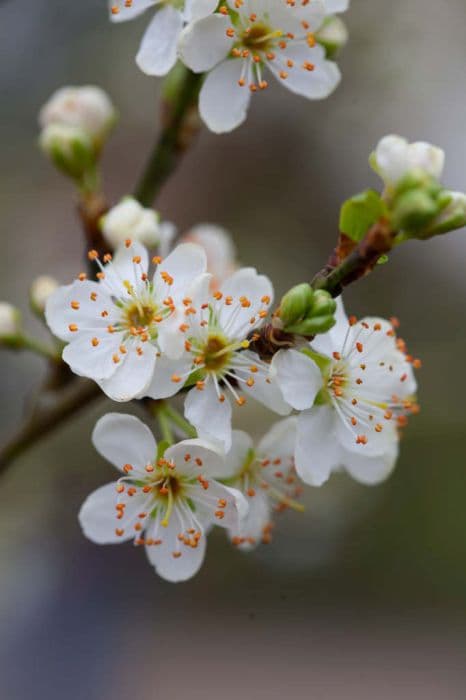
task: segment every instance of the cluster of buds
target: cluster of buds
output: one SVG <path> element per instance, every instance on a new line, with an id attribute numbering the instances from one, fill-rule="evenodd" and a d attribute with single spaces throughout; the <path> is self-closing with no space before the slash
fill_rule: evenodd
<path id="1" fill-rule="evenodd" d="M 326 290 L 313 290 L 309 284 L 303 282 L 289 290 L 282 299 L 277 315 L 284 331 L 304 336 L 312 336 L 329 331 L 335 324 L 336 302 Z"/>
<path id="2" fill-rule="evenodd" d="M 74 180 L 83 189 L 94 189 L 96 185 L 96 173 L 97 163 L 104 143 L 116 120 L 116 111 L 108 95 L 97 86 L 85 86 L 81 87 L 64 87 L 56 91 L 40 111 L 39 120 L 41 131 L 39 142 L 43 151 L 61 171 Z"/>
<path id="3" fill-rule="evenodd" d="M 466 224 L 466 195 L 460 192 L 453 192 L 443 187 L 440 181 L 444 164 L 444 153 L 441 149 L 424 142 L 409 143 L 403 138 L 396 136 L 387 136 L 380 141 L 370 160 L 372 167 L 384 179 L 385 187 L 383 198 L 387 206 L 393 230 L 401 233 L 400 240 L 411 238 L 424 239 L 462 227 Z"/>

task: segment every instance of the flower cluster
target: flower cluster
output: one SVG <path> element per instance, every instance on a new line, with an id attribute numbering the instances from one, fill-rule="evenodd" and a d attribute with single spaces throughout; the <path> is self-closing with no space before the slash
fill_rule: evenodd
<path id="1" fill-rule="evenodd" d="M 161 576 L 173 581 L 187 579 L 197 571 L 203 558 L 207 533 L 214 522 L 227 528 L 232 543 L 244 550 L 271 539 L 273 510 L 301 509 L 298 499 L 304 483 L 320 487 L 334 471 L 344 469 L 361 483 L 374 484 L 387 477 L 396 462 L 400 432 L 410 414 L 417 411 L 413 370 L 420 363 L 406 354 L 404 343 L 395 336 L 395 323 L 375 318 L 347 319 L 340 298 L 336 304 L 306 289 L 306 307 L 323 306 L 330 319 L 312 341 L 297 337 L 293 348 L 280 350 L 268 359 L 253 349 L 269 314 L 274 292 L 270 280 L 252 268 L 235 268 L 233 254 L 224 231 L 211 226 L 194 229 L 164 258 L 155 255 L 151 273 L 147 248 L 129 239 L 101 260 L 95 250 L 88 257 L 101 268 L 94 282 L 81 273 L 71 285 L 54 290 L 48 297 L 44 314 L 51 331 L 66 343 L 62 356 L 74 373 L 93 379 L 111 399 L 122 402 L 147 397 L 165 420 L 173 420 L 191 438 L 174 444 L 172 437 L 157 446 L 148 428 L 132 417 L 113 413 L 100 420 L 93 435 L 96 448 L 123 473 L 117 484 L 99 488 L 84 504 L 79 517 L 86 535 L 100 544 L 130 539 L 146 548 L 149 559 Z M 297 414 L 278 421 L 256 447 L 250 435 L 232 428 L 234 405 L 242 406 L 251 398 L 283 417 L 296 410 Z M 184 418 L 165 402 L 178 394 L 184 395 Z M 291 297 L 281 302 L 290 315 L 294 303 Z M 210 264 L 221 261 L 214 282 Z"/>
<path id="2" fill-rule="evenodd" d="M 144 36 L 136 59 L 140 68 L 149 75 L 163 76 L 174 66 L 178 57 L 194 73 L 208 73 L 198 98 L 201 117 L 211 130 L 218 133 L 229 131 L 237 127 L 244 121 L 252 94 L 267 88 L 267 71 L 292 92 L 311 99 L 321 99 L 327 97 L 339 83 L 340 73 L 336 64 L 327 58 L 328 49 L 346 41 L 344 26 L 332 27 L 328 23 L 334 13 L 346 10 L 348 3 L 329 0 L 304 0 L 289 2 L 282 0 L 226 0 L 224 4 L 209 0 L 194 0 L 162 2 L 155 0 L 129 0 L 122 4 L 111 2 L 110 15 L 113 21 L 129 20 L 154 6 L 155 14 Z"/>

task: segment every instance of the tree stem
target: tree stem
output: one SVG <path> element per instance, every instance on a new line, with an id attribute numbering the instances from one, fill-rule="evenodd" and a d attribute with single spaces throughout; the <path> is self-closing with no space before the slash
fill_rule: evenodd
<path id="1" fill-rule="evenodd" d="M 142 176 L 134 192 L 134 196 L 143 206 L 151 206 L 164 182 L 175 168 L 180 158 L 191 144 L 198 129 L 196 110 L 196 102 L 203 74 L 195 74 L 187 69 L 179 85 L 175 95 L 164 103 L 165 112 L 164 127 L 154 147 Z"/>

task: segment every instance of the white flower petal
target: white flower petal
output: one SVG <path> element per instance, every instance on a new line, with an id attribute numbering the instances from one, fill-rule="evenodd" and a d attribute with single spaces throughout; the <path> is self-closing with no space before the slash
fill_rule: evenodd
<path id="1" fill-rule="evenodd" d="M 224 454 L 214 445 L 198 438 L 195 438 L 182 441 L 169 447 L 165 453 L 165 458 L 170 461 L 175 461 L 177 472 L 186 475 L 192 475 L 192 474 L 215 477 L 218 472 L 223 473 Z"/>
<path id="2" fill-rule="evenodd" d="M 254 379 L 254 384 L 250 387 L 245 383 L 241 383 L 241 390 L 255 400 L 260 402 L 272 411 L 280 415 L 285 415 L 289 414 L 291 410 L 290 406 L 285 400 L 277 379 L 274 358 L 267 373 L 263 370 L 257 373 L 251 373 L 250 378 Z M 252 365 L 261 363 L 259 356 L 255 353 L 246 350 L 241 356 L 249 358 Z"/>
<path id="3" fill-rule="evenodd" d="M 156 518 L 146 531 L 147 539 L 157 540 L 162 539 L 161 543 L 157 545 L 146 545 L 146 551 L 148 559 L 160 576 L 170 582 L 180 582 L 190 579 L 198 572 L 204 560 L 207 536 L 203 531 L 196 548 L 186 545 L 178 539 L 178 535 L 184 532 L 184 525 L 177 506 L 171 514 L 168 526 L 165 528 L 159 525 Z M 173 556 L 179 553 L 181 556 Z"/>
<path id="4" fill-rule="evenodd" d="M 242 339 L 253 329 L 262 323 L 262 318 L 258 315 L 261 310 L 268 310 L 273 300 L 274 293 L 271 281 L 264 275 L 259 275 L 254 268 L 247 267 L 236 271 L 220 288 L 224 299 L 228 296 L 232 297 L 231 305 L 224 304 L 224 300 L 220 302 L 219 321 L 221 327 L 230 338 Z M 241 297 L 245 297 L 250 301 L 250 306 L 239 307 Z M 254 316 L 256 320 L 254 324 L 250 321 Z"/>
<path id="5" fill-rule="evenodd" d="M 332 408 L 320 405 L 300 414 L 298 418 L 297 437 L 295 455 L 295 464 L 297 473 L 305 483 L 315 486 L 320 486 L 327 480 L 334 469 L 342 464 L 341 450 L 334 434 L 335 416 Z"/>
<path id="6" fill-rule="evenodd" d="M 207 270 L 212 274 L 213 284 L 217 289 L 234 271 L 236 266 L 236 250 L 231 236 L 226 230 L 219 226 L 207 223 L 203 223 L 193 227 L 182 238 L 183 241 L 196 243 L 204 248 L 207 256 Z"/>
<path id="7" fill-rule="evenodd" d="M 98 382 L 105 394 L 115 401 L 121 402 L 131 400 L 136 397 L 146 395 L 145 391 L 152 379 L 156 362 L 156 349 L 149 342 L 143 343 L 134 341 L 126 343 L 126 354 L 117 353 L 120 360 L 116 365 L 116 369 L 111 376 Z M 139 348 L 140 353 L 136 352 Z"/>
<path id="8" fill-rule="evenodd" d="M 368 485 L 375 485 L 385 480 L 391 473 L 395 466 L 399 450 L 399 445 L 395 430 L 393 430 L 391 440 L 387 445 L 387 449 L 383 454 L 375 456 L 367 456 L 362 453 L 358 453 L 351 451 L 343 450 L 342 457 L 342 463 L 347 472 L 356 480 L 361 483 Z"/>
<path id="9" fill-rule="evenodd" d="M 320 369 L 312 359 L 303 353 L 292 349 L 279 351 L 274 358 L 274 363 L 277 373 L 277 381 L 285 400 L 289 405 L 298 410 L 304 410 L 312 407 L 316 396 L 323 386 L 323 381 Z"/>
<path id="10" fill-rule="evenodd" d="M 209 71 L 227 56 L 235 40 L 227 36 L 226 31 L 231 25 L 231 19 L 221 14 L 213 14 L 187 25 L 181 34 L 179 44 L 179 54 L 185 65 L 196 73 Z"/>
<path id="11" fill-rule="evenodd" d="M 246 117 L 251 94 L 247 86 L 240 87 L 238 83 L 242 74 L 243 60 L 239 59 L 224 60 L 207 74 L 199 96 L 199 108 L 201 117 L 210 130 L 216 133 L 223 133 L 231 131 L 241 125 Z"/>
<path id="12" fill-rule="evenodd" d="M 185 0 L 185 13 L 187 21 L 194 22 L 201 19 L 214 12 L 218 4 L 218 0 Z"/>
<path id="13" fill-rule="evenodd" d="M 142 274 L 147 274 L 149 262 L 147 249 L 141 244 L 137 242 L 133 242 L 128 248 L 124 244 L 118 248 L 112 260 L 109 264 L 105 265 L 104 278 L 101 283 L 103 288 L 107 289 L 112 295 L 126 299 L 130 298 L 129 292 L 125 283 L 129 284 L 136 291 L 142 288 L 144 284 L 141 278 Z M 140 258 L 140 263 L 133 260 Z"/>
<path id="14" fill-rule="evenodd" d="M 158 76 L 166 75 L 176 62 L 177 54 L 177 43 L 183 24 L 182 14 L 171 5 L 165 5 L 156 12 L 143 37 L 136 59 L 136 63 L 143 72 L 149 75 Z"/>
<path id="15" fill-rule="evenodd" d="M 109 12 L 109 16 L 112 22 L 118 23 L 130 20 L 142 14 L 150 7 L 157 4 L 160 0 L 132 0 L 131 7 L 125 7 L 124 2 L 120 2 L 120 11 L 116 13 L 112 13 L 112 9 L 116 4 L 115 0 L 108 0 Z"/>
<path id="16" fill-rule="evenodd" d="M 156 456 L 157 445 L 151 430 L 137 418 L 128 414 L 116 413 L 108 413 L 97 422 L 92 435 L 93 444 L 98 452 L 118 469 L 122 470 L 125 464 L 130 464 L 136 471 L 143 470 L 146 465 L 153 462 Z"/>
<path id="17" fill-rule="evenodd" d="M 257 451 L 260 458 L 267 458 L 271 460 L 278 459 L 285 460 L 293 458 L 295 447 L 297 432 L 297 416 L 291 416 L 275 423 L 267 433 L 263 437 L 258 445 Z"/>
<path id="18" fill-rule="evenodd" d="M 150 383 L 145 390 L 144 395 L 154 399 L 158 399 L 167 398 L 175 395 L 183 386 L 186 377 L 179 382 L 171 380 L 173 376 L 184 377 L 191 367 L 191 360 L 190 356 L 185 356 L 179 359 L 174 360 L 162 355 L 156 359 L 155 369 Z"/>
<path id="19" fill-rule="evenodd" d="M 264 531 L 271 520 L 271 505 L 265 491 L 257 490 L 253 497 L 248 496 L 246 500 L 249 507 L 247 515 L 240 520 L 236 528 L 230 528 L 229 534 L 231 539 L 240 538 L 241 542 L 235 546 L 247 552 L 260 544 Z"/>
<path id="20" fill-rule="evenodd" d="M 198 276 L 206 271 L 207 262 L 204 250 L 199 246 L 192 243 L 185 243 L 177 246 L 157 268 L 154 275 L 154 284 L 157 297 L 163 299 L 168 295 L 172 296 L 175 302 L 180 301 L 187 293 L 187 288 L 194 280 Z M 169 285 L 162 279 L 162 273 L 166 273 L 173 279 L 173 283 Z"/>
<path id="21" fill-rule="evenodd" d="M 406 173 L 409 167 L 408 154 L 408 143 L 406 139 L 395 135 L 388 135 L 381 139 L 376 147 L 375 156 L 376 165 L 378 173 L 386 182 L 395 183 Z"/>
<path id="22" fill-rule="evenodd" d="M 232 412 L 231 405 L 227 397 L 221 402 L 217 395 L 214 383 L 210 378 L 206 383 L 203 391 L 196 388 L 191 389 L 186 398 L 184 411 L 186 419 L 195 427 L 200 437 L 208 440 L 212 440 L 215 444 L 220 443 L 225 451 L 229 450 L 231 446 L 231 420 Z"/>
<path id="23" fill-rule="evenodd" d="M 108 293 L 103 289 L 101 285 L 95 282 L 85 280 L 74 282 L 70 285 L 58 287 L 47 299 L 45 310 L 46 321 L 53 334 L 62 340 L 69 341 L 76 338 L 76 331 L 70 331 L 69 324 L 75 324 L 79 330 L 104 330 L 115 318 L 114 305 Z M 105 310 L 109 313 L 105 319 L 100 313 Z M 92 301 L 91 294 L 96 295 L 96 301 Z"/>
<path id="24" fill-rule="evenodd" d="M 232 440 L 231 447 L 225 457 L 222 472 L 215 474 L 216 477 L 224 479 L 226 478 L 230 478 L 240 473 L 247 459 L 250 452 L 253 448 L 253 442 L 251 437 L 246 432 L 238 430 L 234 430 L 232 433 Z"/>
<path id="25" fill-rule="evenodd" d="M 122 340 L 122 333 L 109 333 L 105 331 L 103 333 L 87 332 L 79 332 L 73 340 L 64 349 L 62 355 L 63 361 L 67 363 L 75 374 L 93 379 L 97 381 L 111 377 L 116 372 L 117 366 L 113 360 L 113 357 L 118 351 L 119 346 Z M 95 339 L 97 338 L 98 344 L 94 345 Z"/>
<path id="26" fill-rule="evenodd" d="M 336 63 L 326 59 L 324 49 L 318 44 L 312 48 L 303 43 L 291 42 L 283 52 L 277 55 L 274 60 L 268 61 L 267 65 L 283 86 L 295 93 L 311 99 L 322 99 L 327 97 L 334 91 L 341 79 L 340 71 Z M 304 67 L 305 61 L 314 65 L 314 70 L 308 70 Z M 287 60 L 292 60 L 295 65 L 291 68 L 287 67 Z M 285 80 L 279 76 L 283 70 L 288 74 Z"/>
<path id="27" fill-rule="evenodd" d="M 118 496 L 115 483 L 110 483 L 99 488 L 89 495 L 82 505 L 78 517 L 82 530 L 87 538 L 98 544 L 114 544 L 126 541 L 134 537 L 134 530 L 124 527 L 122 521 L 117 520 L 115 507 L 118 500 Z M 135 506 L 140 510 L 144 500 L 140 494 L 133 496 Z M 122 535 L 116 535 L 116 529 L 125 530 Z"/>
<path id="28" fill-rule="evenodd" d="M 408 167 L 421 169 L 428 174 L 437 179 L 441 177 L 444 168 L 445 158 L 445 154 L 443 150 L 428 143 L 424 142 L 414 142 L 409 145 L 407 150 L 408 162 Z"/>

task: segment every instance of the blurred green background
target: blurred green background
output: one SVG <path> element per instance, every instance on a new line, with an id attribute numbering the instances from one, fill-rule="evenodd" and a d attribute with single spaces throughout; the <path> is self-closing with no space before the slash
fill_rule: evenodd
<path id="1" fill-rule="evenodd" d="M 344 299 L 351 313 L 401 317 L 401 332 L 413 354 L 424 359 L 419 376 L 422 412 L 408 427 L 396 473 L 383 487 L 364 488 L 339 475 L 323 488 L 306 490 L 306 514 L 287 513 L 279 519 L 273 543 L 246 556 L 232 549 L 220 531 L 211 538 L 206 564 L 194 581 L 173 586 L 157 579 L 141 552 L 129 546 L 99 548 L 82 538 L 75 515 L 88 492 L 113 477 L 111 468 L 96 456 L 89 439 L 93 424 L 112 404 L 102 402 L 23 456 L 1 481 L 0 544 L 1 697 L 7 700 L 136 700 L 314 698 L 318 700 L 462 700 L 466 695 L 466 577 L 465 378 L 461 366 L 466 353 L 465 230 L 428 243 L 406 245 L 372 276 L 349 290 Z M 454 189 L 466 189 L 465 0 L 438 3 L 427 0 L 355 1 L 346 17 L 352 39 L 340 59 L 344 82 L 329 100 L 311 104 L 275 85 L 255 99 L 245 127 L 220 138 L 204 131 L 157 202 L 162 214 L 184 229 L 203 220 L 221 223 L 233 232 L 243 261 L 270 275 L 279 294 L 321 268 L 336 236 L 339 204 L 346 197 L 377 181 L 369 172 L 366 158 L 381 135 L 392 132 L 438 144 L 447 151 L 446 183 Z M 36 147 L 38 108 L 62 84 L 96 83 L 107 89 L 121 112 L 121 122 L 105 154 L 106 190 L 113 201 L 132 188 L 158 128 L 157 92 L 161 83 L 142 75 L 132 61 L 147 18 L 115 27 L 107 21 L 105 0 L 4 0 L 0 5 L 2 167 L 0 173 L 2 260 L 0 298 L 18 303 L 35 332 L 44 332 L 27 312 L 27 286 L 37 274 L 52 273 L 65 283 L 81 268 L 82 246 L 72 190 L 42 159 Z M 1 367 L 1 436 L 6 437 L 17 425 L 44 369 L 39 359 L 3 353 Z M 244 408 L 237 421 L 260 435 L 271 419 L 265 410 Z"/>

